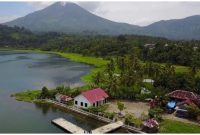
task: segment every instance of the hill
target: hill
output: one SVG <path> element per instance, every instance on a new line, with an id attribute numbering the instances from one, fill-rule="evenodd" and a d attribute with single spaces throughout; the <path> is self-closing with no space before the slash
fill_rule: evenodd
<path id="1" fill-rule="evenodd" d="M 138 26 L 133 26 L 128 24 L 115 22 L 99 17 L 89 12 L 76 4 L 72 3 L 66 3 L 64 6 L 62 3 L 58 2 L 42 10 L 29 14 L 25 17 L 19 18 L 10 22 L 6 23 L 6 25 L 11 26 L 15 26 L 24 27 L 31 30 L 31 31 L 38 32 L 47 32 L 51 31 L 58 32 L 68 33 L 68 34 L 72 33 L 97 34 L 109 34 L 114 35 L 128 33 L 126 34 L 132 33 L 136 28 L 137 30 Z"/>

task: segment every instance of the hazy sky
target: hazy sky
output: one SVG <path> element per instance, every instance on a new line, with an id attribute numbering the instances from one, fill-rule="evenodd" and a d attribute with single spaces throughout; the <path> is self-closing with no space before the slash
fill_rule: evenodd
<path id="1" fill-rule="evenodd" d="M 89 11 L 95 14 L 108 19 L 119 22 L 124 22 L 128 23 L 142 26 L 147 25 L 160 20 L 177 19 L 182 18 L 193 15 L 200 15 L 200 2 L 75 2 L 78 4 Z M 53 3 L 51 2 L 0 2 L 0 23 L 4 22 L 9 21 L 18 17 L 20 17 L 37 10 L 44 8 L 49 5 Z"/>

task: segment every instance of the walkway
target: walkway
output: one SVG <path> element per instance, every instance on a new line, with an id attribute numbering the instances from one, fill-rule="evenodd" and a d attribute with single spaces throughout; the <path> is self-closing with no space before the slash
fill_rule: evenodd
<path id="1" fill-rule="evenodd" d="M 93 130 L 92 129 L 92 133 L 97 134 L 101 134 L 108 133 L 119 128 L 123 125 L 123 122 L 119 121 L 116 121 L 118 122 L 108 124 L 106 125 Z"/>
<path id="2" fill-rule="evenodd" d="M 53 123 L 58 126 L 67 131 L 74 134 L 83 134 L 84 132 L 85 131 L 81 128 L 66 120 L 62 118 L 58 118 L 53 120 L 52 119 L 52 123 Z"/>
<path id="3" fill-rule="evenodd" d="M 67 109 L 75 112 L 78 113 L 85 115 L 89 117 L 91 117 L 98 120 L 102 121 L 106 123 L 113 123 L 114 121 L 110 119 L 94 114 L 83 110 L 72 106 L 68 106 L 62 103 L 59 103 L 59 102 L 48 99 L 46 99 L 47 102 L 52 103 Z M 134 127 L 126 125 L 122 125 L 121 127 L 127 129 L 131 131 L 133 131 L 137 133 L 145 133 L 141 131 L 141 129 Z"/>

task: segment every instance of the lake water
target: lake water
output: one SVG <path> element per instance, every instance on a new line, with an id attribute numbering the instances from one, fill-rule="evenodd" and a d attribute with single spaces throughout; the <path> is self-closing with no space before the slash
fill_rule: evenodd
<path id="1" fill-rule="evenodd" d="M 56 107 L 45 105 L 28 103 L 24 102 L 16 101 L 14 98 L 10 97 L 11 94 L 29 89 L 31 90 L 36 89 L 40 89 L 44 86 L 47 86 L 49 88 L 54 88 L 60 85 L 81 85 L 82 83 L 80 77 L 88 73 L 92 67 L 84 64 L 71 61 L 56 55 L 48 54 L 26 53 L 18 52 L 0 51 L 0 122 L 0 133 L 63 133 L 63 131 L 51 123 L 51 120 L 60 117 L 62 117 L 83 128 L 88 130 L 93 129 L 102 125 L 102 123 L 90 118 L 60 109 Z"/>

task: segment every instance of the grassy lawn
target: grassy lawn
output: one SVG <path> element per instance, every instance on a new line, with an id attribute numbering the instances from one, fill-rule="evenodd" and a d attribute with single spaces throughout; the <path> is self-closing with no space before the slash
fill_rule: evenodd
<path id="1" fill-rule="evenodd" d="M 14 94 L 10 95 L 13 97 L 15 97 L 16 100 L 21 101 L 29 102 L 33 102 L 33 100 L 37 98 L 39 95 L 41 91 L 42 90 L 30 90 L 32 91 L 26 90 L 28 91 L 21 92 Z"/>
<path id="2" fill-rule="evenodd" d="M 169 120 L 166 120 L 166 119 L 161 123 L 159 132 L 162 133 L 200 133 L 200 126 L 195 125 L 181 122 L 177 121 Z"/>

